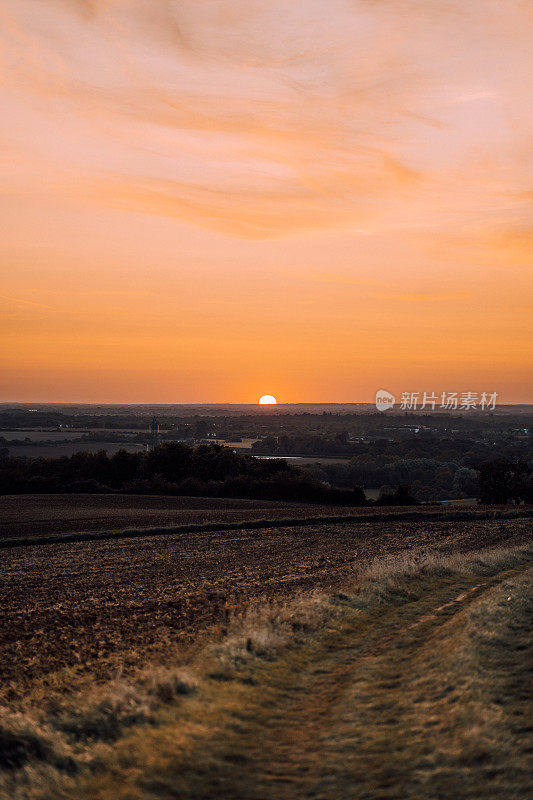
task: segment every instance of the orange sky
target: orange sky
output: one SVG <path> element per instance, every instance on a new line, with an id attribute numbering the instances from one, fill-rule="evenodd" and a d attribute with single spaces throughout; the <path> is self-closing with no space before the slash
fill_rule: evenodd
<path id="1" fill-rule="evenodd" d="M 0 401 L 171 402 L 253 402 L 267 392 L 284 402 L 371 401 L 379 387 L 394 391 L 497 391 L 502 402 L 533 402 L 532 257 L 533 6 L 523 0 L 123 0 L 2 0 L 0 7 L 0 317 L 2 330 Z"/>

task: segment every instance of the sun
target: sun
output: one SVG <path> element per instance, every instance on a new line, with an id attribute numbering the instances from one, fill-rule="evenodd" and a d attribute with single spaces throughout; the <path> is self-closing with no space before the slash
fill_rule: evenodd
<path id="1" fill-rule="evenodd" d="M 260 405 L 271 404 L 275 404 L 277 403 L 276 398 L 271 395 L 264 395 L 259 399 L 259 403 Z"/>

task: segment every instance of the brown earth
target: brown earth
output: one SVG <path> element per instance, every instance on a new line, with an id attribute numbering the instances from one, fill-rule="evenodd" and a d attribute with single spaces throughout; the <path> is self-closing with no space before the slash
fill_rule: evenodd
<path id="1" fill-rule="evenodd" d="M 90 678 L 105 679 L 118 674 L 125 674 L 148 661 L 165 662 L 183 652 L 215 625 L 222 630 L 230 614 L 257 600 L 286 598 L 300 591 L 346 585 L 355 571 L 376 557 L 408 551 L 465 552 L 495 545 L 515 546 L 529 540 L 531 518 L 488 520 L 474 517 L 466 521 L 446 520 L 447 511 L 441 511 L 432 519 L 383 522 L 367 521 L 247 530 L 183 532 L 130 539 L 45 544 L 3 549 L 0 582 L 0 700 L 18 701 L 26 691 L 41 687 L 73 686 Z M 88 525 L 125 527 L 134 515 L 136 523 L 182 522 L 190 514 L 196 522 L 204 514 L 223 521 L 243 519 L 243 512 L 264 518 L 267 506 L 273 515 L 315 516 L 319 507 L 237 501 L 178 498 L 85 497 L 75 509 L 72 496 L 28 497 L 3 498 L 9 512 L 3 518 L 4 531 L 22 526 L 29 536 L 33 531 L 87 529 Z"/>
<path id="2" fill-rule="evenodd" d="M 157 496 L 141 495 L 56 494 L 52 495 L 14 495 L 0 496 L 0 539 L 63 533 L 124 529 L 128 527 L 139 527 L 224 522 L 306 516 L 331 513 L 331 508 L 325 506 L 241 499 Z M 353 509 L 334 509 L 335 513 L 353 513 Z"/>
<path id="3" fill-rule="evenodd" d="M 465 511 L 470 515 L 487 516 L 487 507 L 462 508 L 460 504 L 454 509 L 453 504 L 439 505 L 424 505 L 406 508 L 344 507 L 270 501 L 222 498 L 105 494 L 0 495 L 0 541 L 13 538 L 31 538 L 46 535 L 56 535 L 87 532 L 115 531 L 131 528 L 198 524 L 204 525 L 217 522 L 228 523 L 261 520 L 293 519 L 332 515 L 337 516 L 372 516 L 378 513 L 416 513 L 424 516 Z M 509 512 L 507 507 L 493 507 L 497 511 Z"/>

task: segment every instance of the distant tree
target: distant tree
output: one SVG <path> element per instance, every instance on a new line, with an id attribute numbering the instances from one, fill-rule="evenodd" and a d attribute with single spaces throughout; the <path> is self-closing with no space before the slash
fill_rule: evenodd
<path id="1" fill-rule="evenodd" d="M 410 489 L 407 484 L 400 484 L 393 494 L 381 494 L 376 503 L 376 505 L 387 506 L 398 506 L 417 505 L 418 501 L 415 497 L 411 495 Z"/>
<path id="2" fill-rule="evenodd" d="M 277 453 L 279 449 L 278 440 L 275 436 L 270 435 L 254 442 L 252 446 L 252 452 L 272 454 Z M 290 452 L 290 440 L 287 436 L 283 436 L 283 453 Z"/>
<path id="3" fill-rule="evenodd" d="M 479 498 L 481 503 L 488 504 L 506 504 L 510 502 L 519 503 L 528 496 L 528 480 L 532 470 L 525 461 L 510 462 L 506 457 L 482 464 L 478 469 L 479 477 Z"/>
<path id="4" fill-rule="evenodd" d="M 464 467 L 459 467 L 455 473 L 453 484 L 453 490 L 456 496 L 465 495 L 463 496 L 471 497 L 476 496 L 478 489 L 477 474 L 475 470 Z"/>
<path id="5" fill-rule="evenodd" d="M 207 421 L 202 419 L 196 419 L 194 426 L 194 435 L 196 439 L 201 439 L 206 437 L 208 432 L 209 428 Z"/>
<path id="6" fill-rule="evenodd" d="M 348 443 L 349 439 L 349 434 L 347 430 L 342 430 L 337 433 L 335 437 L 335 441 L 340 442 L 338 443 L 344 444 Z"/>
<path id="7" fill-rule="evenodd" d="M 182 480 L 190 474 L 192 455 L 192 451 L 190 447 L 178 442 L 166 442 L 155 447 L 153 451 L 147 454 L 143 466 L 143 472 L 146 477 L 151 477 L 156 474 L 163 476 L 165 480 L 174 482 Z"/>
<path id="8" fill-rule="evenodd" d="M 142 455 L 136 452 L 132 453 L 122 449 L 111 457 L 110 471 L 114 482 L 123 483 L 127 483 L 134 480 L 138 476 Z"/>
<path id="9" fill-rule="evenodd" d="M 352 491 L 352 499 L 353 505 L 363 505 L 368 504 L 368 499 L 367 501 L 366 495 L 363 489 L 355 484 Z"/>
<path id="10" fill-rule="evenodd" d="M 533 471 L 528 477 L 525 484 L 525 490 L 523 499 L 526 504 L 533 504 Z"/>

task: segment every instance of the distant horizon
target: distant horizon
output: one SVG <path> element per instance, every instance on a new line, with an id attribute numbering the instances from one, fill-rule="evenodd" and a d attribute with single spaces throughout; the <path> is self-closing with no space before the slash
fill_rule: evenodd
<path id="1" fill-rule="evenodd" d="M 256 408 L 264 413 L 281 408 L 300 406 L 367 406 L 375 408 L 375 403 L 371 401 L 302 401 L 286 403 L 280 402 L 274 405 L 261 406 L 256 402 L 225 402 L 221 401 L 215 402 L 155 402 L 81 401 L 18 401 L 0 400 L 0 408 L 7 406 L 33 406 L 37 407 L 54 406 L 134 407 L 160 407 L 164 408 L 171 407 L 247 407 Z M 496 408 L 504 407 L 533 407 L 533 402 L 522 402 L 496 402 Z M 415 411 L 429 413 L 446 413 L 447 409 L 437 407 L 433 410 L 429 408 L 423 409 L 417 408 Z M 405 412 L 397 405 L 389 412 L 380 412 L 385 413 Z M 454 412 L 461 412 L 461 408 L 456 408 Z"/>

